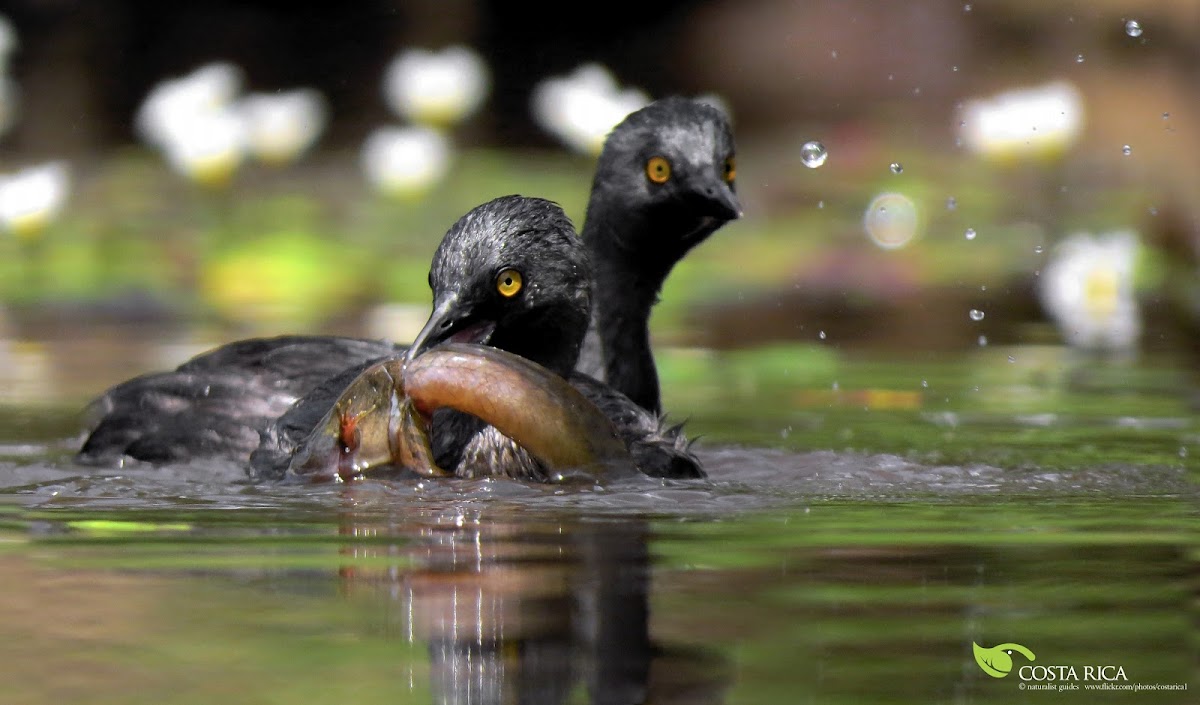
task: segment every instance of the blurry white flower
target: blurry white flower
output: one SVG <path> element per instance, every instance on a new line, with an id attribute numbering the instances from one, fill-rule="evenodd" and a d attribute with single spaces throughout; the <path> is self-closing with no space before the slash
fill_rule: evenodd
<path id="1" fill-rule="evenodd" d="M 12 175 L 0 177 L 0 221 L 6 229 L 18 237 L 29 239 L 35 238 L 61 211 L 66 199 L 69 188 L 70 176 L 68 166 L 63 162 L 55 161 L 23 169 Z"/>
<path id="2" fill-rule="evenodd" d="M 164 134 L 162 148 L 170 165 L 183 175 L 205 186 L 218 187 L 226 185 L 244 160 L 246 152 L 246 136 L 245 123 L 233 109 L 198 113 L 188 116 L 178 116 L 173 119 L 171 129 Z"/>
<path id="3" fill-rule="evenodd" d="M 1074 234 L 1061 242 L 1055 249 L 1040 275 L 1038 292 L 1044 308 L 1050 315 L 1069 344 L 1081 348 L 1112 350 L 1129 350 L 1135 346 L 1141 331 L 1139 311 L 1134 292 L 1134 269 L 1139 248 L 1138 236 L 1132 231 L 1119 231 L 1095 237 L 1085 233 Z"/>
<path id="4" fill-rule="evenodd" d="M 611 73 L 600 64 L 590 63 L 581 66 L 567 76 L 544 79 L 533 89 L 532 106 L 534 117 L 538 124 L 576 151 L 593 155 L 598 155 L 609 132 L 630 113 L 648 104 L 651 99 L 643 92 L 636 89 L 619 89 Z"/>
<path id="5" fill-rule="evenodd" d="M 919 233 L 919 212 L 915 203 L 908 197 L 900 193 L 886 192 L 877 195 L 869 204 L 863 215 L 863 226 L 870 240 L 879 247 L 886 250 L 898 249 L 908 245 Z"/>
<path id="6" fill-rule="evenodd" d="M 142 103 L 135 118 L 135 125 L 140 137 L 152 145 L 162 147 L 171 133 L 187 127 L 189 120 L 197 116 L 228 110 L 242 88 L 242 70 L 235 65 L 227 62 L 215 62 L 203 66 L 182 77 L 162 81 L 153 88 Z"/>
<path id="7" fill-rule="evenodd" d="M 443 177 L 448 170 L 451 154 L 451 145 L 442 133 L 431 128 L 421 127 L 384 127 L 376 130 L 365 141 L 362 153 L 362 163 L 366 176 L 373 186 L 385 194 L 394 197 L 414 196 L 422 194 Z"/>
<path id="8" fill-rule="evenodd" d="M 15 29 L 10 21 L 5 15 L 0 15 L 0 74 L 7 70 L 9 57 L 19 47 L 19 41 Z"/>
<path id="9" fill-rule="evenodd" d="M 439 52 L 417 49 L 405 51 L 391 61 L 386 70 L 383 86 L 384 100 L 400 116 L 418 123 L 434 126 L 444 126 L 458 122 L 473 114 L 480 106 L 490 90 L 490 76 L 487 66 L 477 53 L 465 46 L 451 46 Z"/>
<path id="10" fill-rule="evenodd" d="M 313 89 L 299 89 L 287 92 L 268 94 L 250 94 L 239 102 L 238 109 L 245 123 L 246 135 L 249 151 L 263 161 L 273 164 L 285 164 L 293 161 L 306 151 L 317 139 L 326 126 L 327 118 L 327 108 L 323 96 Z"/>
<path id="11" fill-rule="evenodd" d="M 1061 153 L 1076 140 L 1082 128 L 1084 117 L 1084 107 L 1081 94 L 1071 82 L 1057 81 L 1038 87 L 1012 90 L 987 98 L 967 101 L 962 107 L 960 132 L 966 147 L 986 156 L 1008 159 L 1028 154 L 1049 156 Z"/>

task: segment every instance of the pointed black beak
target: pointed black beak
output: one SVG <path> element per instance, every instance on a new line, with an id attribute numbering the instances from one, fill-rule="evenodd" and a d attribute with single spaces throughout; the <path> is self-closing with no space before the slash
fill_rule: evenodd
<path id="1" fill-rule="evenodd" d="M 405 366 L 423 351 L 449 340 L 458 342 L 486 344 L 495 328 L 495 321 L 483 320 L 474 317 L 469 306 L 463 305 L 457 296 L 450 296 L 436 305 L 429 318 L 405 353 L 404 362 Z"/>
<path id="2" fill-rule="evenodd" d="M 694 192 L 700 199 L 699 207 L 704 215 L 724 221 L 736 220 L 742 216 L 742 209 L 739 199 L 733 190 L 732 185 L 722 180 L 711 178 L 696 186 Z"/>

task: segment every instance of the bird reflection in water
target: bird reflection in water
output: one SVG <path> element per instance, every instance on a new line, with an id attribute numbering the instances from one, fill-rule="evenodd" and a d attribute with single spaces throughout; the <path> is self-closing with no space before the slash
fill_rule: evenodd
<path id="1" fill-rule="evenodd" d="M 649 527 L 642 521 L 623 519 L 582 521 L 549 517 L 544 521 L 505 518 L 461 509 L 429 515 L 383 518 L 377 513 L 346 512 L 339 531 L 349 539 L 342 550 L 348 561 L 339 571 L 343 593 L 351 599 L 384 600 L 389 629 L 411 642 L 427 642 L 430 661 L 429 683 L 434 703 L 550 703 L 581 702 L 610 704 L 665 703 L 722 703 L 731 668 L 724 655 L 704 647 L 663 646 L 652 641 L 649 628 L 650 557 L 648 547 Z M 410 682 L 418 682 L 421 675 L 409 672 Z M 380 560 L 395 562 L 377 569 Z"/>

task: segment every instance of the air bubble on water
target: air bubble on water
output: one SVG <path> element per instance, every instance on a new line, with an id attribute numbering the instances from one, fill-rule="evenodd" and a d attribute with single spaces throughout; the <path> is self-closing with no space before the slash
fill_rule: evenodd
<path id="1" fill-rule="evenodd" d="M 1075 62 L 1078 64 L 1084 63 L 1085 59 L 1084 55 L 1082 54 L 1077 54 L 1075 58 Z"/>
<path id="2" fill-rule="evenodd" d="M 959 71 L 959 67 L 957 65 L 953 65 L 955 66 L 952 66 L 952 72 L 957 72 Z"/>
<path id="3" fill-rule="evenodd" d="M 977 342 L 980 347 L 984 347 L 988 345 L 988 340 L 986 336 L 980 335 Z"/>
<path id="4" fill-rule="evenodd" d="M 833 391 L 838 391 L 840 386 L 838 381 L 833 381 L 831 387 Z"/>
<path id="5" fill-rule="evenodd" d="M 1187 446 L 1180 446 L 1178 453 L 1180 458 L 1186 458 L 1188 455 L 1188 450 Z"/>
<path id="6" fill-rule="evenodd" d="M 1130 156 L 1132 152 L 1132 149 L 1130 145 L 1127 144 L 1122 146 L 1122 154 L 1125 156 Z"/>
<path id="7" fill-rule="evenodd" d="M 824 145 L 816 141 L 808 141 L 803 144 L 800 151 L 801 160 L 806 167 L 814 169 L 824 164 L 827 158 L 828 153 Z"/>
<path id="8" fill-rule="evenodd" d="M 1162 115 L 1162 119 L 1166 120 L 1170 118 L 1170 113 L 1168 112 L 1163 112 Z"/>
<path id="9" fill-rule="evenodd" d="M 1156 216 L 1158 215 L 1158 211 L 1157 207 L 1151 205 L 1148 209 L 1149 214 L 1152 216 Z"/>
<path id="10" fill-rule="evenodd" d="M 929 386 L 928 380 L 922 378 L 921 383 L 921 387 L 924 388 L 928 388 Z"/>
<path id="11" fill-rule="evenodd" d="M 825 340 L 827 336 L 825 331 L 821 330 L 818 334 L 819 339 L 824 340 Z"/>
<path id="12" fill-rule="evenodd" d="M 955 197 L 952 196 L 947 198 L 946 205 L 947 210 L 956 210 L 957 202 Z"/>
<path id="13" fill-rule="evenodd" d="M 969 316 L 971 320 L 976 322 L 981 321 L 985 318 L 985 312 L 981 310 L 975 309 L 971 309 L 969 312 Z"/>
<path id="14" fill-rule="evenodd" d="M 1125 24 L 1125 32 L 1128 36 L 1136 38 L 1142 36 L 1143 30 L 1139 21 L 1135 19 L 1130 19 Z"/>
<path id="15" fill-rule="evenodd" d="M 781 429 L 780 434 L 780 438 L 786 439 L 789 435 L 792 429 L 790 425 Z"/>
<path id="16" fill-rule="evenodd" d="M 977 234 L 974 228 L 966 228 L 964 235 L 967 240 L 974 240 Z"/>
<path id="17" fill-rule="evenodd" d="M 824 207 L 824 202 L 825 201 L 822 200 L 818 201 L 817 208 L 819 209 L 823 209 Z"/>
<path id="18" fill-rule="evenodd" d="M 973 6 L 969 3 L 966 4 L 964 4 L 963 9 L 964 12 L 967 13 L 971 12 Z"/>
<path id="19" fill-rule="evenodd" d="M 889 166 L 889 168 L 893 174 L 901 174 L 903 171 L 903 166 L 898 162 L 892 162 Z"/>
<path id="20" fill-rule="evenodd" d="M 981 284 L 980 289 L 982 292 L 986 292 L 987 291 L 987 287 L 986 285 L 982 285 Z"/>
<path id="21" fill-rule="evenodd" d="M 1008 355 L 1006 360 L 1010 363 L 1015 363 L 1016 359 L 1014 355 Z"/>
<path id="22" fill-rule="evenodd" d="M 1043 253 L 1044 249 L 1042 245 L 1038 245 L 1034 247 L 1034 252 L 1035 254 L 1039 254 Z"/>

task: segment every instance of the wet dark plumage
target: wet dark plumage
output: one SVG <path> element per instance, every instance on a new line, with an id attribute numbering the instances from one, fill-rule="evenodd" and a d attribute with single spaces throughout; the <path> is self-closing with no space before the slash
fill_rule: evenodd
<path id="1" fill-rule="evenodd" d="M 115 462 L 126 456 L 154 462 L 183 461 L 198 457 L 217 457 L 250 464 L 258 477 L 279 477 L 291 451 L 309 433 L 351 379 L 367 364 L 406 350 L 386 342 L 319 336 L 289 336 L 235 342 L 188 361 L 175 371 L 142 376 L 115 386 L 92 406 L 99 419 L 78 455 L 85 462 Z M 450 229 L 434 256 L 430 277 L 434 292 L 434 313 L 414 344 L 422 349 L 446 340 L 484 342 L 523 356 L 572 379 L 589 318 L 590 266 L 585 248 L 561 208 L 547 201 L 512 196 L 494 200 L 468 213 Z M 545 480 L 540 466 L 513 442 L 485 429 L 481 421 L 459 412 L 441 411 L 434 416 L 433 437 L 438 464 L 467 475 L 502 473 Z M 658 419 L 591 379 L 577 382 L 615 422 L 639 465 L 647 474 L 692 477 L 703 475 L 698 463 L 681 442 L 653 443 L 646 430 L 657 431 Z M 508 298 L 496 294 L 496 272 L 517 269 L 525 279 L 519 294 Z"/>
<path id="2" fill-rule="evenodd" d="M 626 117 L 610 134 L 598 160 L 582 235 L 588 247 L 593 267 L 593 321 L 578 368 L 612 386 L 655 414 L 662 412 L 658 376 L 649 341 L 649 317 L 664 282 L 675 264 L 726 222 L 740 217 L 741 207 L 734 191 L 734 143 L 728 119 L 721 111 L 702 101 L 675 96 L 663 98 Z M 648 177 L 648 161 L 662 157 L 670 167 L 669 176 L 660 184 Z"/>

